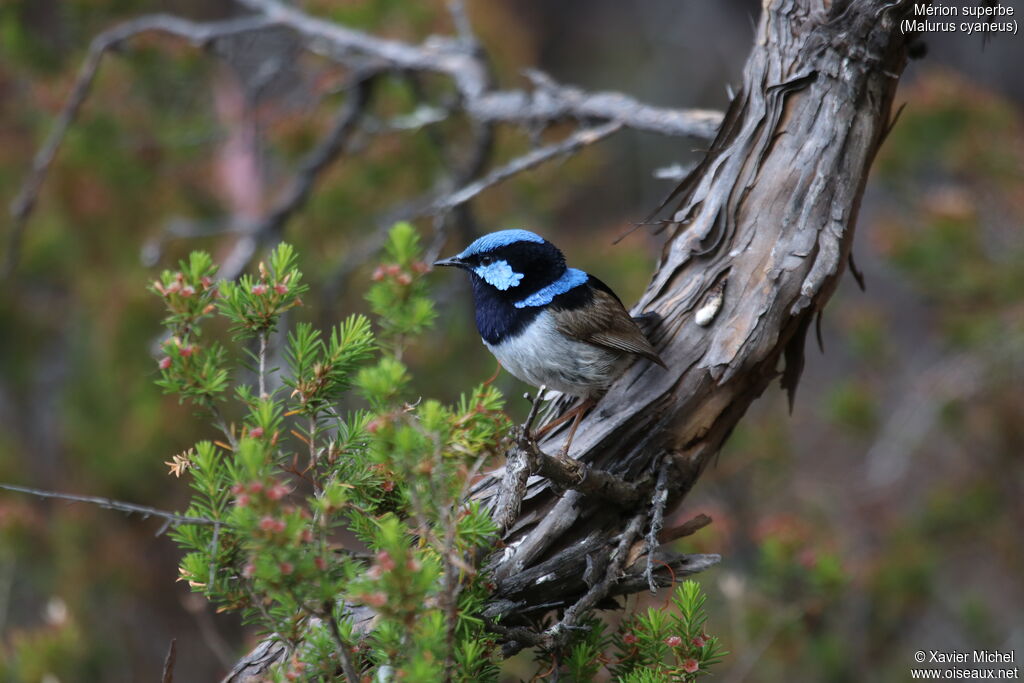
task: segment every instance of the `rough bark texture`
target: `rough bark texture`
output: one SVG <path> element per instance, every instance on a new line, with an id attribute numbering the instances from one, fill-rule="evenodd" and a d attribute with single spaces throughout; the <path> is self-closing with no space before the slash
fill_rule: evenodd
<path id="1" fill-rule="evenodd" d="M 638 361 L 582 422 L 570 455 L 628 480 L 651 479 L 664 453 L 670 457 L 669 506 L 680 503 L 751 403 L 777 376 L 791 393 L 797 388 L 807 328 L 834 290 L 849 253 L 859 203 L 872 160 L 887 131 L 892 98 L 905 61 L 906 38 L 897 28 L 905 3 L 777 0 L 766 3 L 742 85 L 705 160 L 676 189 L 666 244 L 652 281 L 633 313 L 657 312 L 662 320 L 651 336 L 670 370 Z M 626 511 L 575 490 L 559 496 L 545 479 L 535 478 L 529 487 L 519 515 L 506 537 L 507 550 L 492 562 L 505 617 L 529 612 L 539 603 L 571 605 L 581 596 L 581 579 L 589 564 L 604 561 L 632 515 L 645 513 L 641 505 Z M 711 558 L 676 558 L 668 562 L 684 572 L 695 559 L 703 567 Z M 549 454 L 561 448 L 564 430 L 540 445 Z M 491 497 L 501 482 L 496 478 L 478 488 L 479 496 Z M 638 583 L 629 568 L 619 583 Z"/>
<path id="2" fill-rule="evenodd" d="M 585 418 L 576 435 L 570 454 L 594 468 L 646 486 L 650 493 L 625 505 L 582 490 L 556 490 L 545 477 L 530 477 L 518 514 L 508 525 L 504 548 L 488 560 L 498 588 L 489 616 L 500 616 L 508 652 L 527 645 L 554 645 L 571 625 L 570 616 L 612 597 L 645 589 L 648 547 L 659 531 L 642 527 L 661 513 L 652 509 L 655 479 L 667 480 L 668 508 L 679 505 L 753 400 L 778 376 L 791 394 L 797 388 L 806 331 L 835 288 L 849 253 L 858 207 L 871 163 L 890 125 L 890 106 L 905 61 L 907 37 L 899 33 L 899 21 L 910 9 L 910 3 L 875 0 L 766 0 L 741 87 L 705 159 L 681 184 L 670 201 L 673 213 L 664 227 L 668 239 L 650 285 L 633 312 L 656 312 L 662 318 L 651 336 L 669 371 L 644 361 L 636 363 Z M 708 568 L 718 556 L 682 556 L 655 550 L 655 582 L 662 585 L 682 575 Z M 499 471 L 477 486 L 475 496 L 495 504 L 504 478 Z M 563 620 L 543 633 L 528 629 L 533 617 L 564 607 Z M 564 429 L 539 444 L 546 453 L 558 453 L 566 433 Z M 656 476 L 667 456 L 668 477 Z M 252 680 L 238 674 L 228 680 Z"/>

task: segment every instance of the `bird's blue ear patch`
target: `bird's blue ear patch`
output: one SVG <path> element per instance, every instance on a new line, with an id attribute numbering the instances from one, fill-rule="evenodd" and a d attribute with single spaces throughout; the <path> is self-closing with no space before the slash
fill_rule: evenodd
<path id="1" fill-rule="evenodd" d="M 474 268 L 474 272 L 486 282 L 498 289 L 504 291 L 517 286 L 523 278 L 523 274 L 515 272 L 506 260 L 498 260 L 485 266 L 483 265 Z"/>
<path id="2" fill-rule="evenodd" d="M 588 274 L 581 270 L 569 267 L 559 279 L 522 300 L 514 303 L 515 308 L 522 308 L 544 306 L 550 303 L 555 297 L 587 282 L 589 278 Z"/>
<path id="3" fill-rule="evenodd" d="M 482 236 L 469 245 L 459 256 L 463 258 L 477 254 L 483 253 L 519 242 L 545 243 L 545 239 L 530 231 L 518 229 L 495 232 Z"/>

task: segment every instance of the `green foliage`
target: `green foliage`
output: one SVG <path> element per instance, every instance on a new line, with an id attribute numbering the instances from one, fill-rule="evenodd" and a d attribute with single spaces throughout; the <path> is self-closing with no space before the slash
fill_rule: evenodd
<path id="1" fill-rule="evenodd" d="M 412 225 L 406 222 L 395 225 L 384 248 L 388 262 L 378 267 L 373 274 L 374 285 L 370 289 L 367 298 L 374 313 L 380 316 L 383 339 L 400 348 L 404 336 L 419 334 L 432 324 L 436 314 L 431 300 L 425 295 L 426 285 L 421 275 L 429 271 L 429 266 L 420 259 L 419 237 Z"/>
<path id="2" fill-rule="evenodd" d="M 612 669 L 619 680 L 634 683 L 647 682 L 694 681 L 698 676 L 709 673 L 709 668 L 720 661 L 727 652 L 722 649 L 718 638 L 706 632 L 707 616 L 704 607 L 706 597 L 697 582 L 688 580 L 676 587 L 671 599 L 671 608 L 652 608 L 625 621 L 613 639 L 616 659 Z"/>
<path id="3" fill-rule="evenodd" d="M 224 440 L 200 442 L 170 462 L 174 474 L 187 474 L 194 493 L 186 514 L 208 519 L 210 524 L 183 524 L 172 535 L 186 552 L 180 567 L 181 579 L 226 610 L 240 611 L 248 622 L 299 647 L 275 675 L 289 679 L 337 676 L 342 658 L 353 658 L 355 665 L 402 672 L 403 681 L 436 681 L 448 671 L 460 682 L 495 679 L 497 652 L 479 614 L 487 597 L 483 577 L 466 559 L 493 540 L 496 530 L 489 516 L 477 504 L 461 505 L 469 479 L 485 457 L 495 454 L 508 426 L 499 392 L 485 385 L 451 405 L 408 397 L 408 371 L 399 358 L 410 338 L 431 324 L 434 309 L 426 295 L 418 239 L 408 224 L 396 225 L 386 251 L 397 271 L 378 280 L 369 296 L 388 345 L 373 363 L 378 346 L 368 318 L 352 315 L 325 335 L 307 323 L 298 323 L 286 336 L 287 370 L 275 375 L 266 369 L 268 335 L 281 324 L 281 314 L 300 305 L 304 287 L 293 248 L 279 244 L 255 277 L 242 276 L 238 283 L 214 282 L 215 270 L 208 255 L 198 252 L 151 287 L 166 302 L 169 336 L 158 385 L 208 409 Z M 239 384 L 227 409 L 242 411 L 240 425 L 226 425 L 214 403 L 225 398 L 228 382 L 226 349 L 204 343 L 204 324 L 217 314 L 228 321 L 238 340 L 257 339 L 259 352 L 244 351 L 253 362 L 256 387 Z M 350 609 L 366 606 L 379 615 L 365 643 L 357 643 Z M 338 407 L 355 385 L 370 407 L 342 416 Z M 356 534 L 366 549 L 345 540 L 347 533 Z"/>

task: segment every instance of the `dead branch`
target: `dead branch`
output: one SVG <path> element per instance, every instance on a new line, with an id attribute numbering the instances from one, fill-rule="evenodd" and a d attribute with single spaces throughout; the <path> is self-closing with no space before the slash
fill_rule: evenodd
<path id="1" fill-rule="evenodd" d="M 13 223 L 8 240 L 8 249 L 2 275 L 10 275 L 16 265 L 21 242 L 27 221 L 36 203 L 42 185 L 70 126 L 76 118 L 93 85 L 104 55 L 134 37 L 151 32 L 163 33 L 181 38 L 198 47 L 204 47 L 214 40 L 240 33 L 255 31 L 273 25 L 266 17 L 255 16 L 216 22 L 195 22 L 164 14 L 157 14 L 140 17 L 120 24 L 97 35 L 92 41 L 84 61 L 75 80 L 72 90 L 47 138 L 35 156 L 30 170 L 10 208 Z"/>
<path id="2" fill-rule="evenodd" d="M 619 122 L 630 128 L 674 136 L 711 137 L 721 120 L 721 113 L 705 110 L 674 110 L 648 106 L 620 93 L 590 93 L 574 88 L 555 85 L 549 78 L 547 87 L 535 92 L 491 90 L 489 74 L 485 62 L 460 39 L 433 37 L 420 46 L 379 38 L 312 16 L 292 6 L 273 0 L 238 0 L 240 4 L 282 26 L 287 26 L 303 36 L 314 50 L 343 63 L 372 61 L 389 70 L 439 73 L 451 77 L 462 98 L 465 111 L 478 122 L 547 125 L 567 119 L 593 119 Z"/>
<path id="3" fill-rule="evenodd" d="M 463 204 L 483 190 L 557 155 L 570 153 L 599 140 L 621 126 L 668 135 L 710 138 L 721 121 L 721 113 L 704 110 L 675 110 L 649 106 L 620 93 L 593 93 L 557 84 L 543 74 L 533 73 L 536 91 L 494 91 L 484 55 L 471 31 L 464 7 L 456 1 L 449 7 L 460 38 L 431 38 L 420 46 L 379 38 L 310 15 L 297 8 L 272 0 L 237 0 L 254 15 L 222 22 L 194 22 L 167 15 L 150 15 L 131 20 L 101 33 L 93 40 L 70 95 L 11 208 L 13 220 L 3 274 L 13 274 L 26 224 L 62 141 L 88 95 L 106 52 L 143 33 L 156 31 L 179 37 L 201 47 L 220 37 L 280 26 L 297 32 L 306 48 L 365 75 L 356 79 L 360 90 L 368 83 L 367 72 L 435 73 L 450 76 L 458 91 L 461 107 L 476 124 L 485 128 L 504 122 L 543 128 L 563 120 L 589 120 L 606 123 L 602 126 L 581 130 L 562 143 L 530 153 L 479 182 L 472 182 L 486 162 L 486 153 L 468 178 L 457 173 L 453 179 L 462 190 L 446 200 L 434 198 L 426 209 L 439 214 Z M 339 153 L 360 120 L 364 119 L 366 92 L 353 95 L 325 138 L 301 165 L 288 191 L 262 220 L 245 227 L 222 269 L 223 276 L 236 276 L 259 248 L 278 239 L 285 224 L 305 203 L 317 179 Z M 489 134 L 484 150 L 490 150 Z"/>
<path id="4" fill-rule="evenodd" d="M 212 526 L 216 529 L 223 523 L 210 518 L 182 515 L 147 506 L 133 504 L 102 497 L 77 495 L 50 491 L 4 483 L 0 483 L 0 489 L 32 495 L 44 498 L 55 499 L 96 505 L 102 508 L 141 515 L 145 518 L 152 517 L 158 517 L 166 520 L 170 525 L 191 524 Z"/>
<path id="5" fill-rule="evenodd" d="M 586 146 L 593 144 L 621 129 L 623 124 L 616 120 L 603 125 L 579 130 L 562 141 L 536 149 L 515 159 L 491 172 L 486 176 L 435 202 L 431 210 L 435 212 L 446 211 L 469 201 L 485 190 L 515 175 L 554 158 L 571 154 Z"/>
<path id="6" fill-rule="evenodd" d="M 287 222 L 306 202 L 320 176 L 343 151 L 365 113 L 371 96 L 374 74 L 365 72 L 354 75 L 344 103 L 327 134 L 301 162 L 288 188 L 276 202 L 269 212 L 258 221 L 244 230 L 244 234 L 236 243 L 221 265 L 218 276 L 231 280 L 239 276 L 261 246 L 273 244 L 279 240 Z"/>

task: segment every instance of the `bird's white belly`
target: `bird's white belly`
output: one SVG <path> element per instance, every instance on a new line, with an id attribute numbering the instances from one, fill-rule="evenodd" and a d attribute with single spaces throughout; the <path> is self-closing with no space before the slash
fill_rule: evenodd
<path id="1" fill-rule="evenodd" d="M 519 379 L 534 386 L 544 385 L 551 389 L 570 395 L 590 397 L 603 392 L 622 372 L 630 360 L 628 355 L 569 338 L 557 331 L 552 315 L 544 310 L 519 335 L 494 345 L 483 342 L 506 370 Z"/>

